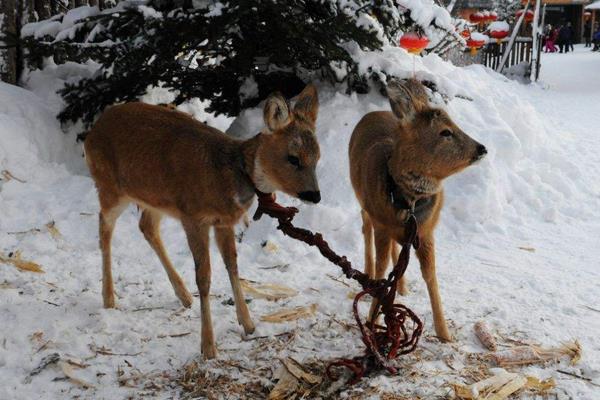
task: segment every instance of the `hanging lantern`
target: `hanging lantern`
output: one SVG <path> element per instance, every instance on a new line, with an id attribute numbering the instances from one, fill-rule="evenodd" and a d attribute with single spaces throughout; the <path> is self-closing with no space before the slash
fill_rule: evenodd
<path id="1" fill-rule="evenodd" d="M 470 37 L 466 42 L 467 47 L 470 49 L 470 54 L 474 57 L 477 53 L 478 49 L 485 45 L 487 42 L 489 38 L 485 35 L 481 34 L 477 32 L 473 32 Z"/>
<path id="2" fill-rule="evenodd" d="M 530 10 L 527 10 L 525 14 L 524 20 L 528 23 L 534 20 L 534 12 Z M 516 11 L 516 17 L 519 18 L 520 18 L 524 11 L 523 9 Z"/>
<path id="3" fill-rule="evenodd" d="M 424 35 L 422 35 L 416 32 L 407 32 L 400 38 L 399 45 L 410 53 L 415 54 L 420 54 L 422 50 L 426 48 L 429 43 L 429 39 Z"/>
<path id="4" fill-rule="evenodd" d="M 486 10 L 485 10 L 481 12 L 483 16 L 482 21 L 484 23 L 488 23 L 490 20 L 490 12 Z"/>
<path id="5" fill-rule="evenodd" d="M 480 12 L 474 12 L 476 13 L 472 13 L 469 17 L 469 20 L 473 23 L 479 23 L 483 22 L 484 18 L 484 15 Z"/>
<path id="6" fill-rule="evenodd" d="M 489 14 L 489 21 L 492 22 L 496 21 L 498 19 L 498 15 L 497 12 L 493 11 L 492 10 Z"/>
<path id="7" fill-rule="evenodd" d="M 510 29 L 509 24 L 504 21 L 495 21 L 489 25 L 488 31 L 490 37 L 496 39 L 497 44 L 500 44 L 502 40 L 509 35 Z"/>

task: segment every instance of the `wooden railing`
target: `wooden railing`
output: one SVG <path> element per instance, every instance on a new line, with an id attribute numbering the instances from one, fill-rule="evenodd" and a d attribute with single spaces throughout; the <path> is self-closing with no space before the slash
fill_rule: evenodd
<path id="1" fill-rule="evenodd" d="M 517 37 L 510 52 L 504 68 L 509 68 L 522 62 L 531 62 L 532 58 L 532 38 L 528 37 Z M 508 43 L 507 39 L 499 43 L 495 42 L 491 42 L 482 49 L 483 64 L 488 67 L 497 70 Z"/>

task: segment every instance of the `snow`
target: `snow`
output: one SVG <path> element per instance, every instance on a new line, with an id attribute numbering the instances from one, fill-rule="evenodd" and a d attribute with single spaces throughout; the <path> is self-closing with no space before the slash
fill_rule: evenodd
<path id="1" fill-rule="evenodd" d="M 457 342 L 443 345 L 433 337 L 430 303 L 415 259 L 407 270 L 411 293 L 401 300 L 425 320 L 425 336 L 419 345 L 419 357 L 407 357 L 399 376 L 380 375 L 366 379 L 353 391 L 370 388 L 386 390 L 411 398 L 445 397 L 449 392 L 448 383 L 461 381 L 460 373 L 446 366 L 467 364 L 465 353 L 484 353 L 471 332 L 475 321 L 482 319 L 506 337 L 549 345 L 578 338 L 585 352 L 582 361 L 574 368 L 565 363 L 526 367 L 523 372 L 543 378 L 552 376 L 558 381 L 557 399 L 597 400 L 600 390 L 584 381 L 556 373 L 562 368 L 600 382 L 600 319 L 597 310 L 600 284 L 598 236 L 600 232 L 600 185 L 597 178 L 600 155 L 598 55 L 576 46 L 576 53 L 543 55 L 541 83 L 523 86 L 478 65 L 457 69 L 434 55 L 414 58 L 399 48 L 364 54 L 363 68 L 385 65 L 405 75 L 432 80 L 451 100 L 446 106 L 438 95 L 432 101 L 445 108 L 462 129 L 489 148 L 488 158 L 446 182 L 446 203 L 436 235 L 438 274 L 445 313 Z M 0 167 L 22 180 L 0 181 L 0 253 L 22 250 L 24 258 L 39 263 L 46 272 L 41 275 L 18 271 L 0 263 L 0 313 L 3 322 L 0 340 L 0 399 L 84 397 L 117 399 L 146 394 L 143 388 L 118 385 L 118 368 L 155 376 L 165 370 L 170 374 L 190 360 L 199 359 L 199 308 L 197 298 L 191 310 L 182 310 L 157 259 L 137 229 L 138 211 L 130 207 L 119 220 L 113 240 L 113 271 L 119 309 L 102 309 L 97 224 L 98 199 L 72 135 L 64 135 L 54 117 L 58 103 L 51 92 L 72 73 L 84 76 L 89 69 L 51 65 L 28 76 L 27 84 L 34 93 L 6 85 L 0 85 Z M 284 301 L 253 300 L 249 305 L 260 336 L 295 330 L 295 338 L 282 350 L 259 347 L 259 341 L 242 341 L 234 310 L 224 302 L 231 297 L 227 273 L 213 245 L 212 250 L 212 313 L 221 361 L 235 360 L 247 368 L 275 366 L 277 357 L 324 360 L 361 353 L 360 338 L 331 319 L 353 324 L 348 293 L 356 290 L 327 277 L 340 274 L 314 250 L 280 235 L 273 221 L 265 218 L 251 224 L 238 248 L 241 276 L 252 281 L 280 283 L 297 289 L 300 295 Z M 354 125 L 368 111 L 390 109 L 386 99 L 377 93 L 345 95 L 320 84 L 320 107 L 317 129 L 322 154 L 318 172 L 323 200 L 318 206 L 307 206 L 282 194 L 280 203 L 299 206 L 298 225 L 322 232 L 332 247 L 359 266 L 363 257 L 359 210 L 348 179 L 347 144 Z M 166 219 L 162 226 L 163 239 L 171 258 L 190 290 L 195 291 L 193 265 L 182 229 L 176 221 Z M 44 356 L 53 353 L 81 360 L 88 366 L 76 373 L 95 387 L 87 390 L 59 378 L 64 376 L 58 368 L 50 366 L 26 384 L 26 378 Z M 314 304 L 319 307 L 315 318 L 277 325 L 260 322 L 259 316 L 288 307 Z M 260 109 L 246 110 L 229 131 L 239 137 L 249 137 L 262 129 Z M 224 131 L 232 119 L 212 117 L 204 111 L 207 103 L 191 102 L 179 108 Z M 162 103 L 170 95 L 154 88 L 144 100 Z M 166 385 L 156 396 L 163 398 L 177 397 L 176 389 Z M 54 238 L 43 226 L 53 220 L 61 236 Z M 101 355 L 92 350 L 103 346 L 120 355 Z M 207 364 L 217 372 L 226 368 L 219 360 Z M 404 371 L 419 371 L 415 377 Z M 235 376 L 243 381 L 246 372 Z"/>
<path id="2" fill-rule="evenodd" d="M 400 0 L 396 3 L 401 7 L 411 10 L 410 17 L 418 24 L 422 26 L 429 26 L 433 20 L 437 25 L 450 31 L 453 31 L 454 27 L 452 24 L 452 19 L 449 12 L 445 8 L 435 4 L 433 0 Z"/>
<path id="3" fill-rule="evenodd" d="M 58 40 L 61 40 L 65 37 L 73 37 L 77 28 L 76 21 L 96 15 L 100 13 L 98 6 L 82 6 L 70 10 L 65 14 L 59 14 L 47 20 L 27 24 L 22 27 L 21 32 L 22 37 L 34 36 L 36 38 L 41 38 L 48 35 L 54 37 Z"/>
<path id="4" fill-rule="evenodd" d="M 160 19 L 164 18 L 162 13 L 157 11 L 153 8 L 149 6 L 143 5 L 139 5 L 137 8 L 143 15 L 145 19 Z"/>
<path id="5" fill-rule="evenodd" d="M 489 36 L 482 34 L 478 32 L 471 32 L 471 39 L 475 41 L 483 41 L 484 43 L 488 43 L 490 39 L 489 40 Z"/>
<path id="6" fill-rule="evenodd" d="M 510 28 L 509 24 L 505 21 L 495 21 L 488 25 L 487 31 L 491 32 L 495 31 L 502 32 L 506 32 L 510 31 Z"/>

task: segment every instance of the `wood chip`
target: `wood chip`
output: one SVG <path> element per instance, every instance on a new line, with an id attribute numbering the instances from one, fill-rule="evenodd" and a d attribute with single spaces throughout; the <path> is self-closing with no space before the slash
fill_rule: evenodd
<path id="1" fill-rule="evenodd" d="M 0 262 L 13 265 L 13 266 L 22 271 L 25 271 L 39 273 L 44 273 L 44 272 L 39 264 L 30 261 L 22 260 L 20 251 L 15 251 L 12 255 L 8 257 L 0 253 Z"/>
<path id="2" fill-rule="evenodd" d="M 536 392 L 535 394 L 544 395 L 548 392 L 556 387 L 556 383 L 553 378 L 549 378 L 545 380 L 541 380 L 535 377 L 529 376 L 527 378 L 527 388 Z"/>
<path id="3" fill-rule="evenodd" d="M 272 283 L 256 284 L 252 284 L 246 280 L 241 280 L 241 285 L 245 294 L 258 299 L 266 299 L 272 301 L 278 300 L 295 296 L 299 293 L 297 290 L 281 285 Z"/>
<path id="4" fill-rule="evenodd" d="M 276 377 L 278 381 L 269 394 L 267 398 L 269 400 L 281 400 L 294 399 L 298 397 L 297 392 L 300 387 L 300 383 L 298 379 L 289 372 L 285 367 L 281 367 L 278 371 Z"/>
<path id="5" fill-rule="evenodd" d="M 519 246 L 518 248 L 525 251 L 531 252 L 535 252 L 536 250 L 535 248 L 531 247 Z"/>
<path id="6" fill-rule="evenodd" d="M 280 360 L 283 366 L 276 371 L 275 378 L 279 380 L 266 398 L 270 400 L 281 400 L 305 398 L 310 392 L 311 388 L 322 382 L 322 378 L 307 371 L 299 362 L 292 358 L 288 357 Z"/>
<path id="7" fill-rule="evenodd" d="M 513 393 L 523 388 L 528 383 L 527 378 L 521 375 L 514 373 L 510 373 L 502 370 L 498 373 L 490 377 L 466 386 L 462 385 L 454 385 L 456 397 L 460 399 L 477 400 L 481 399 L 490 400 L 504 400 Z"/>
<path id="8" fill-rule="evenodd" d="M 282 363 L 288 371 L 298 379 L 300 379 L 312 385 L 319 384 L 322 380 L 322 378 L 306 371 L 302 365 L 293 358 L 289 357 L 281 360 Z"/>
<path id="9" fill-rule="evenodd" d="M 161 338 L 171 337 L 174 338 L 179 337 L 183 337 L 191 334 L 191 332 L 182 332 L 184 333 L 166 334 L 161 334 L 156 337 Z"/>
<path id="10" fill-rule="evenodd" d="M 68 377 L 71 382 L 76 384 L 85 388 L 92 388 L 95 386 L 90 383 L 76 376 L 75 369 L 75 365 L 65 361 L 60 361 L 59 364 L 63 373 Z"/>
<path id="11" fill-rule="evenodd" d="M 50 221 L 50 222 L 45 225 L 45 226 L 48 230 L 48 231 L 55 240 L 58 240 L 62 238 L 62 236 L 60 232 L 56 227 L 55 225 L 55 221 Z"/>
<path id="12" fill-rule="evenodd" d="M 104 346 L 100 347 L 96 347 L 95 345 L 91 344 L 90 343 L 89 347 L 91 351 L 97 354 L 109 356 L 132 356 L 130 357 L 136 356 L 142 353 L 143 352 L 131 353 L 118 353 L 112 352 L 112 350 L 105 347 Z"/>
<path id="13" fill-rule="evenodd" d="M 491 351 L 497 351 L 497 345 L 494 336 L 485 321 L 479 321 L 474 325 L 474 329 L 476 336 L 485 348 Z"/>
<path id="14" fill-rule="evenodd" d="M 13 175 L 12 174 L 10 171 L 6 170 L 2 170 L 0 173 L 0 174 L 2 177 L 2 179 L 6 181 L 15 180 L 21 183 L 26 183 L 26 181 L 18 178 Z"/>
<path id="15" fill-rule="evenodd" d="M 286 322 L 300 319 L 309 317 L 314 315 L 317 309 L 317 304 L 313 304 L 305 307 L 297 307 L 290 309 L 285 309 L 271 314 L 265 315 L 261 317 L 261 321 L 276 323 Z"/>
<path id="16" fill-rule="evenodd" d="M 520 365 L 524 365 L 542 363 L 549 361 L 555 361 L 564 356 L 571 358 L 571 365 L 575 364 L 581 359 L 582 348 L 577 340 L 572 342 L 566 342 L 557 347 L 544 348 L 539 346 L 531 345 L 518 346 L 491 354 L 492 360 L 500 367 Z"/>
<path id="17" fill-rule="evenodd" d="M 507 383 L 503 386 L 495 393 L 490 396 L 486 396 L 486 400 L 503 400 L 507 398 L 512 394 L 523 388 L 527 383 L 527 378 L 519 375 Z"/>

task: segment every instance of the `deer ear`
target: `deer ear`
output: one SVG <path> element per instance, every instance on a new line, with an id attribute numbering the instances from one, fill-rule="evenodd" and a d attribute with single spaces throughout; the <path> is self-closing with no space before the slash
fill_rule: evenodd
<path id="1" fill-rule="evenodd" d="M 304 89 L 298 96 L 294 107 L 294 111 L 295 115 L 301 119 L 305 120 L 314 126 L 317 118 L 318 110 L 319 106 L 317 89 L 314 84 L 308 84 Z"/>
<path id="2" fill-rule="evenodd" d="M 429 104 L 429 99 L 424 86 L 421 82 L 413 78 L 409 78 L 405 83 L 405 86 L 409 91 L 412 95 L 413 101 L 417 110 L 422 110 L 426 108 Z"/>
<path id="3" fill-rule="evenodd" d="M 428 102 L 426 93 L 421 83 L 413 79 L 409 79 L 407 82 L 403 83 L 396 79 L 395 79 L 388 82 L 386 89 L 390 104 L 393 112 L 403 125 L 409 123 L 415 118 L 416 113 L 426 107 Z"/>
<path id="4" fill-rule="evenodd" d="M 271 133 L 286 126 L 291 120 L 290 111 L 287 103 L 280 93 L 277 92 L 272 94 L 268 97 L 264 106 L 264 113 L 263 115 L 267 133 Z"/>

